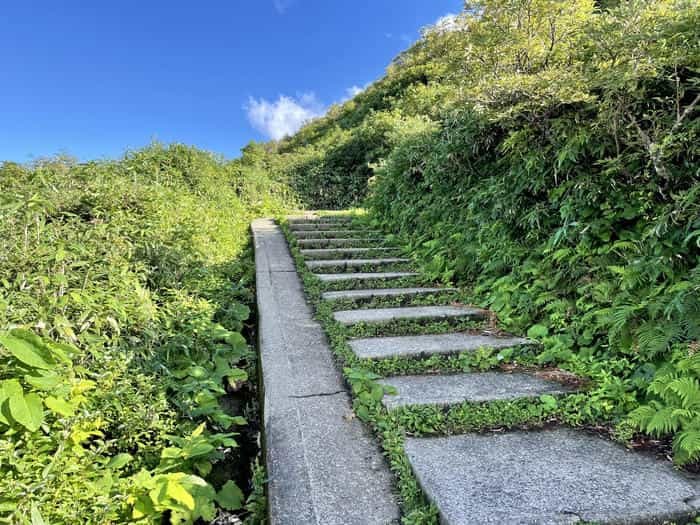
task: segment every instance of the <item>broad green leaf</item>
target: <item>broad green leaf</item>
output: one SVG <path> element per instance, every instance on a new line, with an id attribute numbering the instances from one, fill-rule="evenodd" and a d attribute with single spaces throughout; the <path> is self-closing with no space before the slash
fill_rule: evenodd
<path id="1" fill-rule="evenodd" d="M 27 395 L 20 395 L 16 394 L 10 396 L 8 401 L 10 414 L 14 421 L 20 424 L 31 432 L 38 430 L 43 420 L 42 400 L 36 393 L 31 393 Z"/>
<path id="2" fill-rule="evenodd" d="M 25 364 L 35 368 L 46 369 L 51 369 L 55 367 L 55 362 L 50 353 L 44 345 L 40 346 L 33 340 L 29 340 L 26 338 L 17 337 L 14 332 L 11 334 L 6 334 L 0 335 L 0 345 L 4 346 L 15 358 Z"/>
<path id="3" fill-rule="evenodd" d="M 248 306 L 241 304 L 237 303 L 233 304 L 229 307 L 229 310 L 238 320 L 243 321 L 247 320 L 250 315 L 250 309 Z"/>
<path id="4" fill-rule="evenodd" d="M 200 366 L 193 366 L 188 369 L 188 374 L 192 377 L 197 379 L 201 379 L 206 377 L 208 374 L 207 370 L 204 367 Z"/>
<path id="5" fill-rule="evenodd" d="M 247 343 L 244 337 L 240 333 L 236 332 L 232 332 L 226 338 L 226 342 L 232 347 L 234 351 L 241 352 L 247 350 Z"/>
<path id="6" fill-rule="evenodd" d="M 153 516 L 156 512 L 154 508 L 153 503 L 150 498 L 141 497 L 133 504 L 132 517 L 135 519 L 141 519 L 147 516 Z"/>
<path id="7" fill-rule="evenodd" d="M 0 384 L 0 423 L 10 427 L 12 423 L 10 419 L 9 412 L 9 408 L 8 404 L 9 394 L 6 390 L 1 381 Z"/>
<path id="8" fill-rule="evenodd" d="M 244 500 L 244 495 L 238 486 L 232 481 L 227 481 L 216 495 L 216 502 L 224 509 L 231 511 L 239 509 L 243 506 Z"/>
<path id="9" fill-rule="evenodd" d="M 194 463 L 195 468 L 200 475 L 206 477 L 211 473 L 212 469 L 212 465 L 210 461 L 206 460 L 199 460 Z"/>
<path id="10" fill-rule="evenodd" d="M 557 408 L 558 404 L 558 403 L 557 399 L 553 396 L 548 394 L 544 394 L 539 397 L 540 402 L 546 407 L 544 408 L 550 409 L 552 410 Z"/>
<path id="11" fill-rule="evenodd" d="M 172 480 L 167 481 L 166 495 L 184 506 L 191 511 L 195 509 L 195 502 L 192 496 L 179 482 Z"/>
<path id="12" fill-rule="evenodd" d="M 123 467 L 133 460 L 133 456 L 127 453 L 120 453 L 110 459 L 106 466 L 107 468 L 117 470 Z"/>
<path id="13" fill-rule="evenodd" d="M 201 435 L 204 431 L 206 427 L 206 423 L 201 423 L 191 434 L 192 437 L 197 437 Z"/>
<path id="14" fill-rule="evenodd" d="M 51 374 L 49 375 L 33 376 L 29 375 L 25 375 L 24 380 L 30 385 L 38 389 L 42 390 L 49 391 L 53 390 L 60 385 L 64 378 L 56 374 Z"/>
<path id="15" fill-rule="evenodd" d="M 201 443 L 197 443 L 193 445 L 189 446 L 184 449 L 184 452 L 187 458 L 197 457 L 211 453 L 216 448 L 208 442 L 203 442 Z"/>
<path id="16" fill-rule="evenodd" d="M 44 401 L 47 407 L 54 412 L 62 416 L 67 417 L 74 415 L 75 411 L 75 407 L 64 399 L 51 396 L 49 396 Z"/>
<path id="17" fill-rule="evenodd" d="M 536 325 L 531 326 L 527 333 L 528 337 L 535 339 L 542 338 L 547 336 L 549 332 L 547 327 L 539 324 L 534 324 Z"/>

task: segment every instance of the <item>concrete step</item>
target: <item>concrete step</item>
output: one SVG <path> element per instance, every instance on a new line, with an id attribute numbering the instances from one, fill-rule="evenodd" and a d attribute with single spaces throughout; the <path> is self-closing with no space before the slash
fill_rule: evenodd
<path id="1" fill-rule="evenodd" d="M 455 288 L 428 288 L 415 287 L 411 288 L 370 289 L 348 290 L 322 293 L 322 299 L 330 301 L 335 300 L 361 300 L 386 297 L 415 297 L 425 295 L 437 295 L 437 294 L 454 292 L 459 291 Z"/>
<path id="2" fill-rule="evenodd" d="M 383 238 L 369 238 L 340 238 L 318 239 L 301 239 L 297 241 L 297 245 L 301 248 L 325 248 L 348 247 L 363 247 L 367 248 L 378 247 L 387 247 L 382 245 L 387 241 Z"/>
<path id="3" fill-rule="evenodd" d="M 334 312 L 334 319 L 343 325 L 348 326 L 360 323 L 379 324 L 395 321 L 406 320 L 433 320 L 456 319 L 483 319 L 486 315 L 485 311 L 477 308 L 462 306 L 416 306 L 410 307 L 347 310 Z"/>
<path id="4" fill-rule="evenodd" d="M 438 508 L 441 523 L 451 525 L 493 524 L 571 524 L 580 522 L 627 524 L 684 522 L 699 509 L 698 489 L 668 462 L 646 454 L 632 452 L 609 440 L 580 431 L 561 428 L 552 430 L 469 434 L 455 436 L 422 438 L 406 437 L 405 450 L 412 468 L 427 497 Z"/>
<path id="5" fill-rule="evenodd" d="M 290 224 L 290 230 L 295 231 L 319 231 L 326 230 L 328 231 L 342 229 L 342 224 L 335 222 L 313 222 L 309 223 Z"/>
<path id="6" fill-rule="evenodd" d="M 386 280 L 416 277 L 420 274 L 412 272 L 372 272 L 362 273 L 358 272 L 356 273 L 324 274 L 315 274 L 315 276 L 323 282 L 328 283 L 347 281 L 378 280 Z"/>
<path id="7" fill-rule="evenodd" d="M 377 359 L 399 357 L 427 357 L 437 354 L 453 354 L 465 351 L 473 351 L 481 348 L 500 349 L 529 344 L 529 340 L 516 337 L 505 337 L 490 335 L 477 335 L 466 333 L 446 333 L 448 334 L 405 336 L 361 338 L 349 340 L 349 345 L 358 357 Z"/>
<path id="8" fill-rule="evenodd" d="M 364 236 L 369 237 L 377 237 L 381 236 L 382 232 L 375 230 L 351 229 L 345 230 L 321 230 L 299 231 L 293 232 L 293 235 L 298 239 L 310 239 L 343 238 L 355 237 L 360 239 Z"/>
<path id="9" fill-rule="evenodd" d="M 402 258 L 376 258 L 374 259 L 365 259 L 315 260 L 306 261 L 306 265 L 310 270 L 336 268 L 340 271 L 353 268 L 361 268 L 367 266 L 378 267 L 390 265 L 405 264 L 410 263 L 412 259 Z"/>
<path id="10" fill-rule="evenodd" d="M 537 397 L 544 394 L 556 395 L 574 392 L 575 389 L 557 382 L 539 377 L 536 373 L 477 372 L 471 373 L 440 375 L 419 375 L 392 377 L 378 382 L 396 388 L 397 395 L 386 394 L 381 402 L 389 409 L 410 405 L 434 405 L 447 406 L 461 403 L 466 401 L 476 403 Z"/>
<path id="11" fill-rule="evenodd" d="M 365 247 L 363 248 L 330 248 L 308 249 L 300 249 L 300 253 L 306 259 L 334 259 L 345 258 L 366 257 L 370 255 L 392 255 L 399 252 L 397 248 L 381 247 L 371 248 Z"/>
<path id="12" fill-rule="evenodd" d="M 348 224 L 355 218 L 348 216 L 304 216 L 302 217 L 293 217 L 287 218 L 287 222 L 291 225 L 308 224 Z"/>

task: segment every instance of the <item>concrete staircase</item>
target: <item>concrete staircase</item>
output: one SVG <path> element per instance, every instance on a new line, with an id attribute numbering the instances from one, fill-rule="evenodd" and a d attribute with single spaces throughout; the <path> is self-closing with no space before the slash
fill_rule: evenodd
<path id="1" fill-rule="evenodd" d="M 571 428 L 554 428 L 532 431 L 509 431 L 405 438 L 405 454 L 425 496 L 437 509 L 441 524 L 521 524 L 617 523 L 621 524 L 685 522 L 693 517 L 700 505 L 697 482 L 676 471 L 670 463 L 630 451 L 607 439 Z M 380 235 L 348 217 L 310 215 L 289 220 L 290 242 L 322 287 L 321 300 L 333 308 L 332 320 L 352 335 L 371 328 L 374 337 L 350 337 L 346 343 L 358 358 L 371 360 L 420 359 L 493 349 L 498 350 L 534 344 L 526 339 L 497 333 L 486 328 L 487 311 L 454 302 L 456 289 L 424 284 L 409 258 Z M 566 396 L 576 389 L 536 372 L 484 372 L 387 376 L 379 382 L 395 390 L 395 395 L 385 395 L 382 402 L 388 412 L 408 407 L 448 407 L 466 403 L 488 403 L 517 400 L 528 402 L 543 396 Z M 385 516 L 365 515 L 363 523 L 384 523 Z M 424 331 L 438 322 L 449 328 L 433 334 Z M 408 329 L 409 333 L 393 334 L 388 328 L 397 324 Z M 377 497 L 381 499 L 387 490 L 381 484 L 377 486 Z M 385 305 L 381 301 L 398 301 L 401 306 Z"/>

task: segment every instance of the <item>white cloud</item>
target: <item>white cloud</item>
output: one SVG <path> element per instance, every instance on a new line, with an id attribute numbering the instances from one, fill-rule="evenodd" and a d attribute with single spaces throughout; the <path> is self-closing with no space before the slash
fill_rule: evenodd
<path id="1" fill-rule="evenodd" d="M 423 29 L 423 34 L 434 32 L 441 34 L 459 30 L 464 27 L 464 19 L 456 14 L 449 13 L 446 15 L 441 17 L 433 24 Z"/>
<path id="2" fill-rule="evenodd" d="M 352 98 L 359 94 L 365 90 L 367 86 L 359 87 L 361 86 L 354 85 L 346 89 L 346 97 L 348 98 Z"/>
<path id="3" fill-rule="evenodd" d="M 295 133 L 307 122 L 312 119 L 320 116 L 326 111 L 314 93 L 306 93 L 297 96 L 297 98 L 281 95 L 277 100 L 272 102 L 267 100 L 250 97 L 248 103 L 245 107 L 249 121 L 253 127 L 270 138 L 276 140 Z"/>

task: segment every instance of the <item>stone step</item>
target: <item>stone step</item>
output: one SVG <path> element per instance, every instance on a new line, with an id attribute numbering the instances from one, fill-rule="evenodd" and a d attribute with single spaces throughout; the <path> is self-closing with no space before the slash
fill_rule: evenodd
<path id="1" fill-rule="evenodd" d="M 290 231 L 311 231 L 328 230 L 326 231 L 336 230 L 340 229 L 341 224 L 337 223 L 323 222 L 315 222 L 311 223 L 290 224 Z"/>
<path id="2" fill-rule="evenodd" d="M 410 405 L 436 405 L 445 406 L 462 403 L 466 401 L 476 403 L 537 397 L 544 394 L 556 395 L 574 392 L 575 388 L 550 380 L 539 377 L 536 373 L 477 372 L 471 373 L 440 375 L 419 375 L 391 377 L 378 382 L 396 389 L 397 395 L 386 394 L 381 402 L 389 409 Z"/>
<path id="3" fill-rule="evenodd" d="M 382 234 L 382 232 L 375 230 L 350 229 L 346 230 L 320 230 L 300 231 L 292 232 L 297 239 L 310 239 L 308 240 L 316 239 L 339 238 L 358 237 L 363 235 L 372 236 L 378 236 Z"/>
<path id="4" fill-rule="evenodd" d="M 308 269 L 339 268 L 343 269 L 352 268 L 360 268 L 364 266 L 376 266 L 376 267 L 389 265 L 410 263 L 412 259 L 404 258 L 377 258 L 373 259 L 345 259 L 335 260 L 331 259 L 325 260 L 316 260 L 306 261 L 306 265 Z"/>
<path id="5" fill-rule="evenodd" d="M 364 273 L 356 272 L 358 273 L 314 274 L 317 278 L 323 282 L 328 283 L 347 281 L 376 280 L 387 280 L 414 277 L 418 276 L 418 273 L 410 272 L 370 272 Z"/>
<path id="6" fill-rule="evenodd" d="M 350 258 L 367 256 L 373 254 L 392 254 L 399 251 L 395 248 L 384 247 L 372 248 L 365 247 L 363 248 L 330 248 L 308 249 L 299 249 L 302 256 L 307 259 L 327 259 Z"/>
<path id="7" fill-rule="evenodd" d="M 474 319 L 481 319 L 486 316 L 486 312 L 480 309 L 464 306 L 415 306 L 409 307 L 346 310 L 334 312 L 334 319 L 343 325 L 348 326 L 360 323 L 378 324 L 403 320 L 435 320 L 469 318 Z"/>
<path id="8" fill-rule="evenodd" d="M 414 472 L 429 500 L 438 507 L 441 523 L 448 525 L 495 524 L 571 524 L 580 522 L 626 524 L 684 522 L 699 509 L 698 489 L 668 462 L 646 454 L 632 452 L 609 440 L 580 431 L 561 428 L 551 430 L 468 434 L 456 436 L 423 438 L 406 437 L 405 451 Z"/>
<path id="9" fill-rule="evenodd" d="M 375 359 L 399 357 L 427 357 L 437 354 L 453 354 L 465 351 L 472 351 L 482 348 L 499 349 L 531 344 L 529 340 L 516 337 L 505 337 L 490 335 L 475 335 L 462 332 L 433 335 L 401 336 L 362 338 L 353 339 L 349 341 L 349 345 L 358 357 Z"/>
<path id="10" fill-rule="evenodd" d="M 324 292 L 321 299 L 330 301 L 335 300 L 361 300 L 384 297 L 414 297 L 424 295 L 430 295 L 454 292 L 459 291 L 455 288 L 428 288 L 415 287 L 411 288 L 368 289 L 351 290 Z"/>
<path id="11" fill-rule="evenodd" d="M 317 224 L 321 223 L 340 224 L 346 224 L 352 222 L 353 217 L 345 216 L 305 216 L 303 217 L 293 217 L 287 218 L 287 222 L 294 225 L 301 224 Z"/>
<path id="12" fill-rule="evenodd" d="M 363 247 L 370 248 L 375 246 L 378 247 L 383 247 L 382 244 L 387 241 L 383 238 L 340 238 L 318 239 L 301 239 L 297 241 L 297 245 L 301 248 L 322 248 L 345 247 Z"/>

